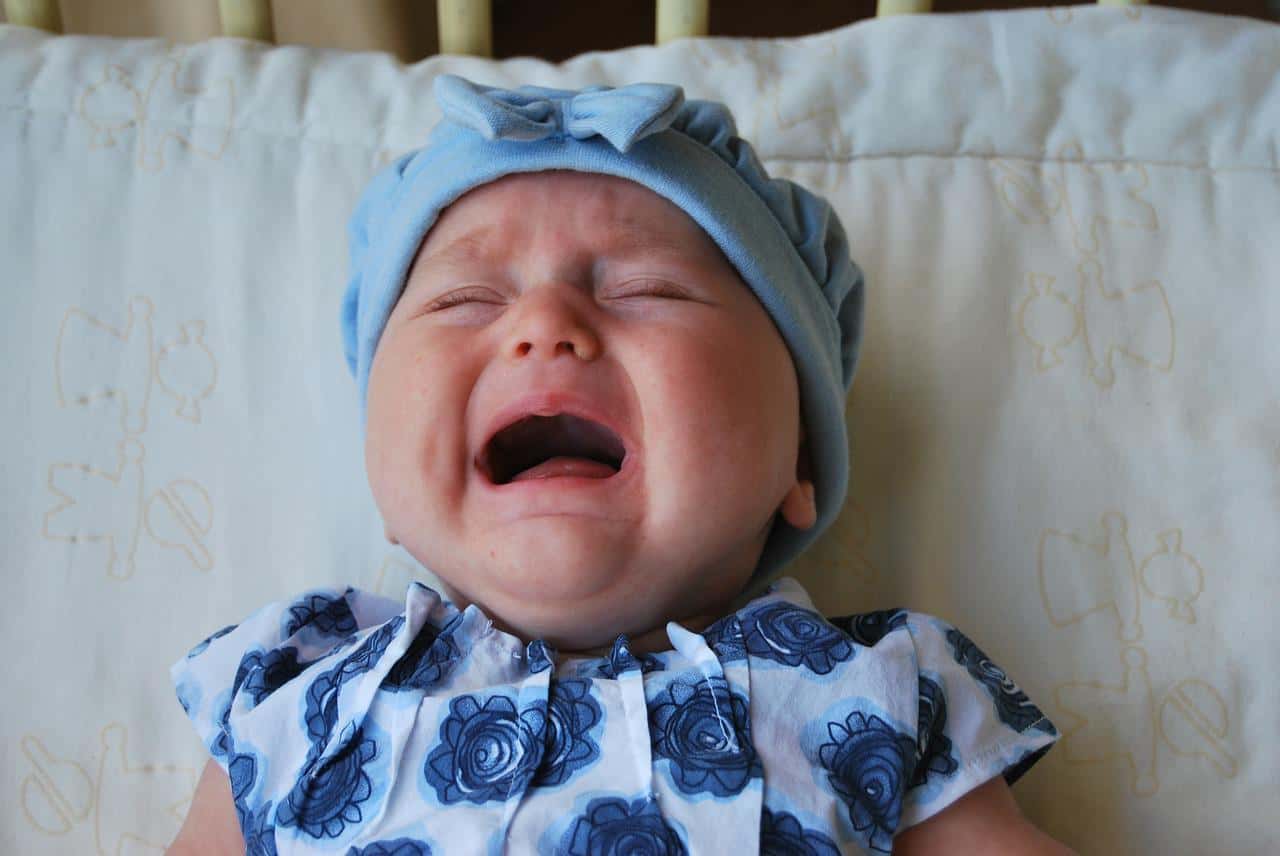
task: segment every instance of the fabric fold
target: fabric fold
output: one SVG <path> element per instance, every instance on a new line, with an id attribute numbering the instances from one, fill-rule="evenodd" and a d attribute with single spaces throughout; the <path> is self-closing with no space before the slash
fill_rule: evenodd
<path id="1" fill-rule="evenodd" d="M 1056 730 L 1020 689 L 967 637 L 941 619 L 896 609 L 826 621 L 796 582 L 786 579 L 698 634 L 674 622 L 666 626 L 670 650 L 637 653 L 623 634 L 604 656 L 562 655 L 542 640 L 524 641 L 499 629 L 474 604 L 461 611 L 419 582 L 409 586 L 402 603 L 358 589 L 318 589 L 267 607 L 205 639 L 171 669 L 176 692 L 213 757 L 227 772 L 247 847 L 298 853 L 341 853 L 379 843 L 411 841 L 440 854 L 496 851 L 591 852 L 623 838 L 686 851 L 749 854 L 789 847 L 805 852 L 887 852 L 897 832 L 932 815 L 995 774 L 1014 780 L 1059 738 Z"/>

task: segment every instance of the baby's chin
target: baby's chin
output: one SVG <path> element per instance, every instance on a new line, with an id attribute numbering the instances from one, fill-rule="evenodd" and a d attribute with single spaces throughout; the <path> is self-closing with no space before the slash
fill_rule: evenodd
<path id="1" fill-rule="evenodd" d="M 474 603 L 502 628 L 526 641 L 540 638 L 561 651 L 578 651 L 611 645 L 619 634 L 637 636 L 664 625 L 675 608 L 657 593 L 631 583 L 626 579 L 604 580 L 599 569 L 576 569 L 571 565 L 549 573 L 541 569 L 467 580 L 465 589 L 458 589 L 469 602 Z"/>
<path id="2" fill-rule="evenodd" d="M 569 515 L 549 515 L 521 519 L 487 527 L 482 537 L 483 543 L 460 546 L 484 564 L 500 572 L 512 587 L 520 587 L 526 596 L 559 599 L 572 596 L 590 596 L 617 584 L 629 568 L 645 562 L 643 528 L 632 521 L 609 521 Z"/>
<path id="3" fill-rule="evenodd" d="M 456 575 L 443 568 L 435 572 L 446 585 L 447 593 L 460 605 L 475 604 L 501 628 L 527 641 L 542 639 L 561 651 L 582 651 L 609 646 L 623 633 L 634 639 L 665 626 L 667 621 L 688 618 L 690 603 L 682 593 L 681 572 L 665 562 L 661 568 L 638 561 L 636 556 L 615 550 L 602 550 L 599 544 L 583 545 L 568 541 L 522 543 L 516 538 L 499 548 L 493 547 L 459 565 L 465 572 Z"/>

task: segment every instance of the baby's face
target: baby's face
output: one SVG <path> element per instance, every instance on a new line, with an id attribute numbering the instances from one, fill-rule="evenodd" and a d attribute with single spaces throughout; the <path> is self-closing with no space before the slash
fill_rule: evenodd
<path id="1" fill-rule="evenodd" d="M 613 176 L 556 171 L 510 175 L 474 189 L 445 209 L 421 247 L 375 353 L 368 390 L 366 462 L 371 487 L 389 536 L 438 576 L 459 606 L 474 602 L 506 629 L 569 651 L 605 645 L 623 631 L 637 638 L 673 619 L 694 625 L 718 617 L 748 582 L 777 512 L 799 529 L 813 525 L 815 512 L 802 443 L 797 382 L 790 354 L 770 318 L 711 239 L 681 209 L 643 186 Z M 561 460 L 531 474 L 571 473 L 560 477 L 504 479 L 532 463 L 509 449 L 570 443 L 566 420 L 535 421 L 543 433 L 506 446 L 487 441 L 529 407 L 544 415 L 581 408 L 611 429 L 626 450 L 620 468 Z M 593 452 L 607 459 L 608 433 Z"/>

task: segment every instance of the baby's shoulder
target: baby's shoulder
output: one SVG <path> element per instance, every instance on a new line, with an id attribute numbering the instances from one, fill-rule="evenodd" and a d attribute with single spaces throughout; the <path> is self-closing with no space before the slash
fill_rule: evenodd
<path id="1" fill-rule="evenodd" d="M 214 753 L 223 742 L 229 718 L 256 707 L 275 693 L 298 695 L 303 691 L 304 672 L 320 678 L 325 670 L 339 669 L 340 673 L 327 679 L 345 682 L 374 669 L 412 615 L 418 630 L 437 630 L 416 634 L 425 641 L 434 639 L 457 611 L 428 588 L 414 584 L 404 604 L 378 594 L 348 586 L 312 588 L 288 598 L 269 602 L 239 621 L 213 632 L 170 666 L 170 678 L 183 709 Z"/>
<path id="2" fill-rule="evenodd" d="M 894 633 L 904 633 L 909 636 L 908 620 L 918 623 L 921 616 L 904 608 L 888 608 L 865 612 L 824 616 L 825 621 L 845 634 L 854 642 L 863 647 L 873 648 L 887 636 Z"/>
<path id="3" fill-rule="evenodd" d="M 825 621 L 846 635 L 861 648 L 873 648 L 884 645 L 888 641 L 909 645 L 917 655 L 929 658 L 941 653 L 949 658 L 976 648 L 972 640 L 952 623 L 935 615 L 906 608 L 894 607 L 859 613 L 824 616 Z"/>
<path id="4" fill-rule="evenodd" d="M 935 615 L 904 608 L 894 608 L 854 614 L 831 616 L 825 619 L 832 628 L 847 636 L 861 655 L 910 660 L 919 684 L 919 691 L 925 695 L 977 694 L 979 699 L 995 698 L 997 710 L 1012 707 L 1023 711 L 1009 723 L 1021 728 L 1038 722 L 1042 716 L 1039 710 L 1026 703 L 1026 697 L 1000 666 L 971 638 L 951 622 Z"/>
<path id="5" fill-rule="evenodd" d="M 946 643 L 948 639 L 959 639 L 963 634 L 948 621 L 931 614 L 900 606 L 888 607 L 853 613 L 819 608 L 796 579 L 785 577 L 770 587 L 768 593 L 729 618 L 739 621 L 747 633 L 794 637 L 790 641 L 798 643 L 806 638 L 813 641 L 825 640 L 828 645 L 838 638 L 846 639 L 857 649 L 881 648 L 876 654 L 887 654 L 903 645 Z"/>

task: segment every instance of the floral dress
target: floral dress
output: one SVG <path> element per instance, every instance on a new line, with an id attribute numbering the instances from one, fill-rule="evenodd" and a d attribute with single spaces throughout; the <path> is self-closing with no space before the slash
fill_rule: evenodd
<path id="1" fill-rule="evenodd" d="M 895 833 L 924 820 L 997 774 L 1013 782 L 1059 738 L 1056 729 L 1026 695 L 962 633 L 939 619 L 898 608 L 826 621 L 796 581 L 784 577 L 766 593 L 698 634 L 668 623 L 671 651 L 635 654 L 621 635 L 607 657 L 561 657 L 541 640 L 526 644 L 499 629 L 474 605 L 460 611 L 422 583 L 409 584 L 403 603 L 354 588 L 312 590 L 291 601 L 274 603 L 203 641 L 170 669 L 178 698 L 215 760 L 227 771 L 248 854 L 333 853 L 388 856 L 468 854 L 829 854 L 890 852 Z"/>

